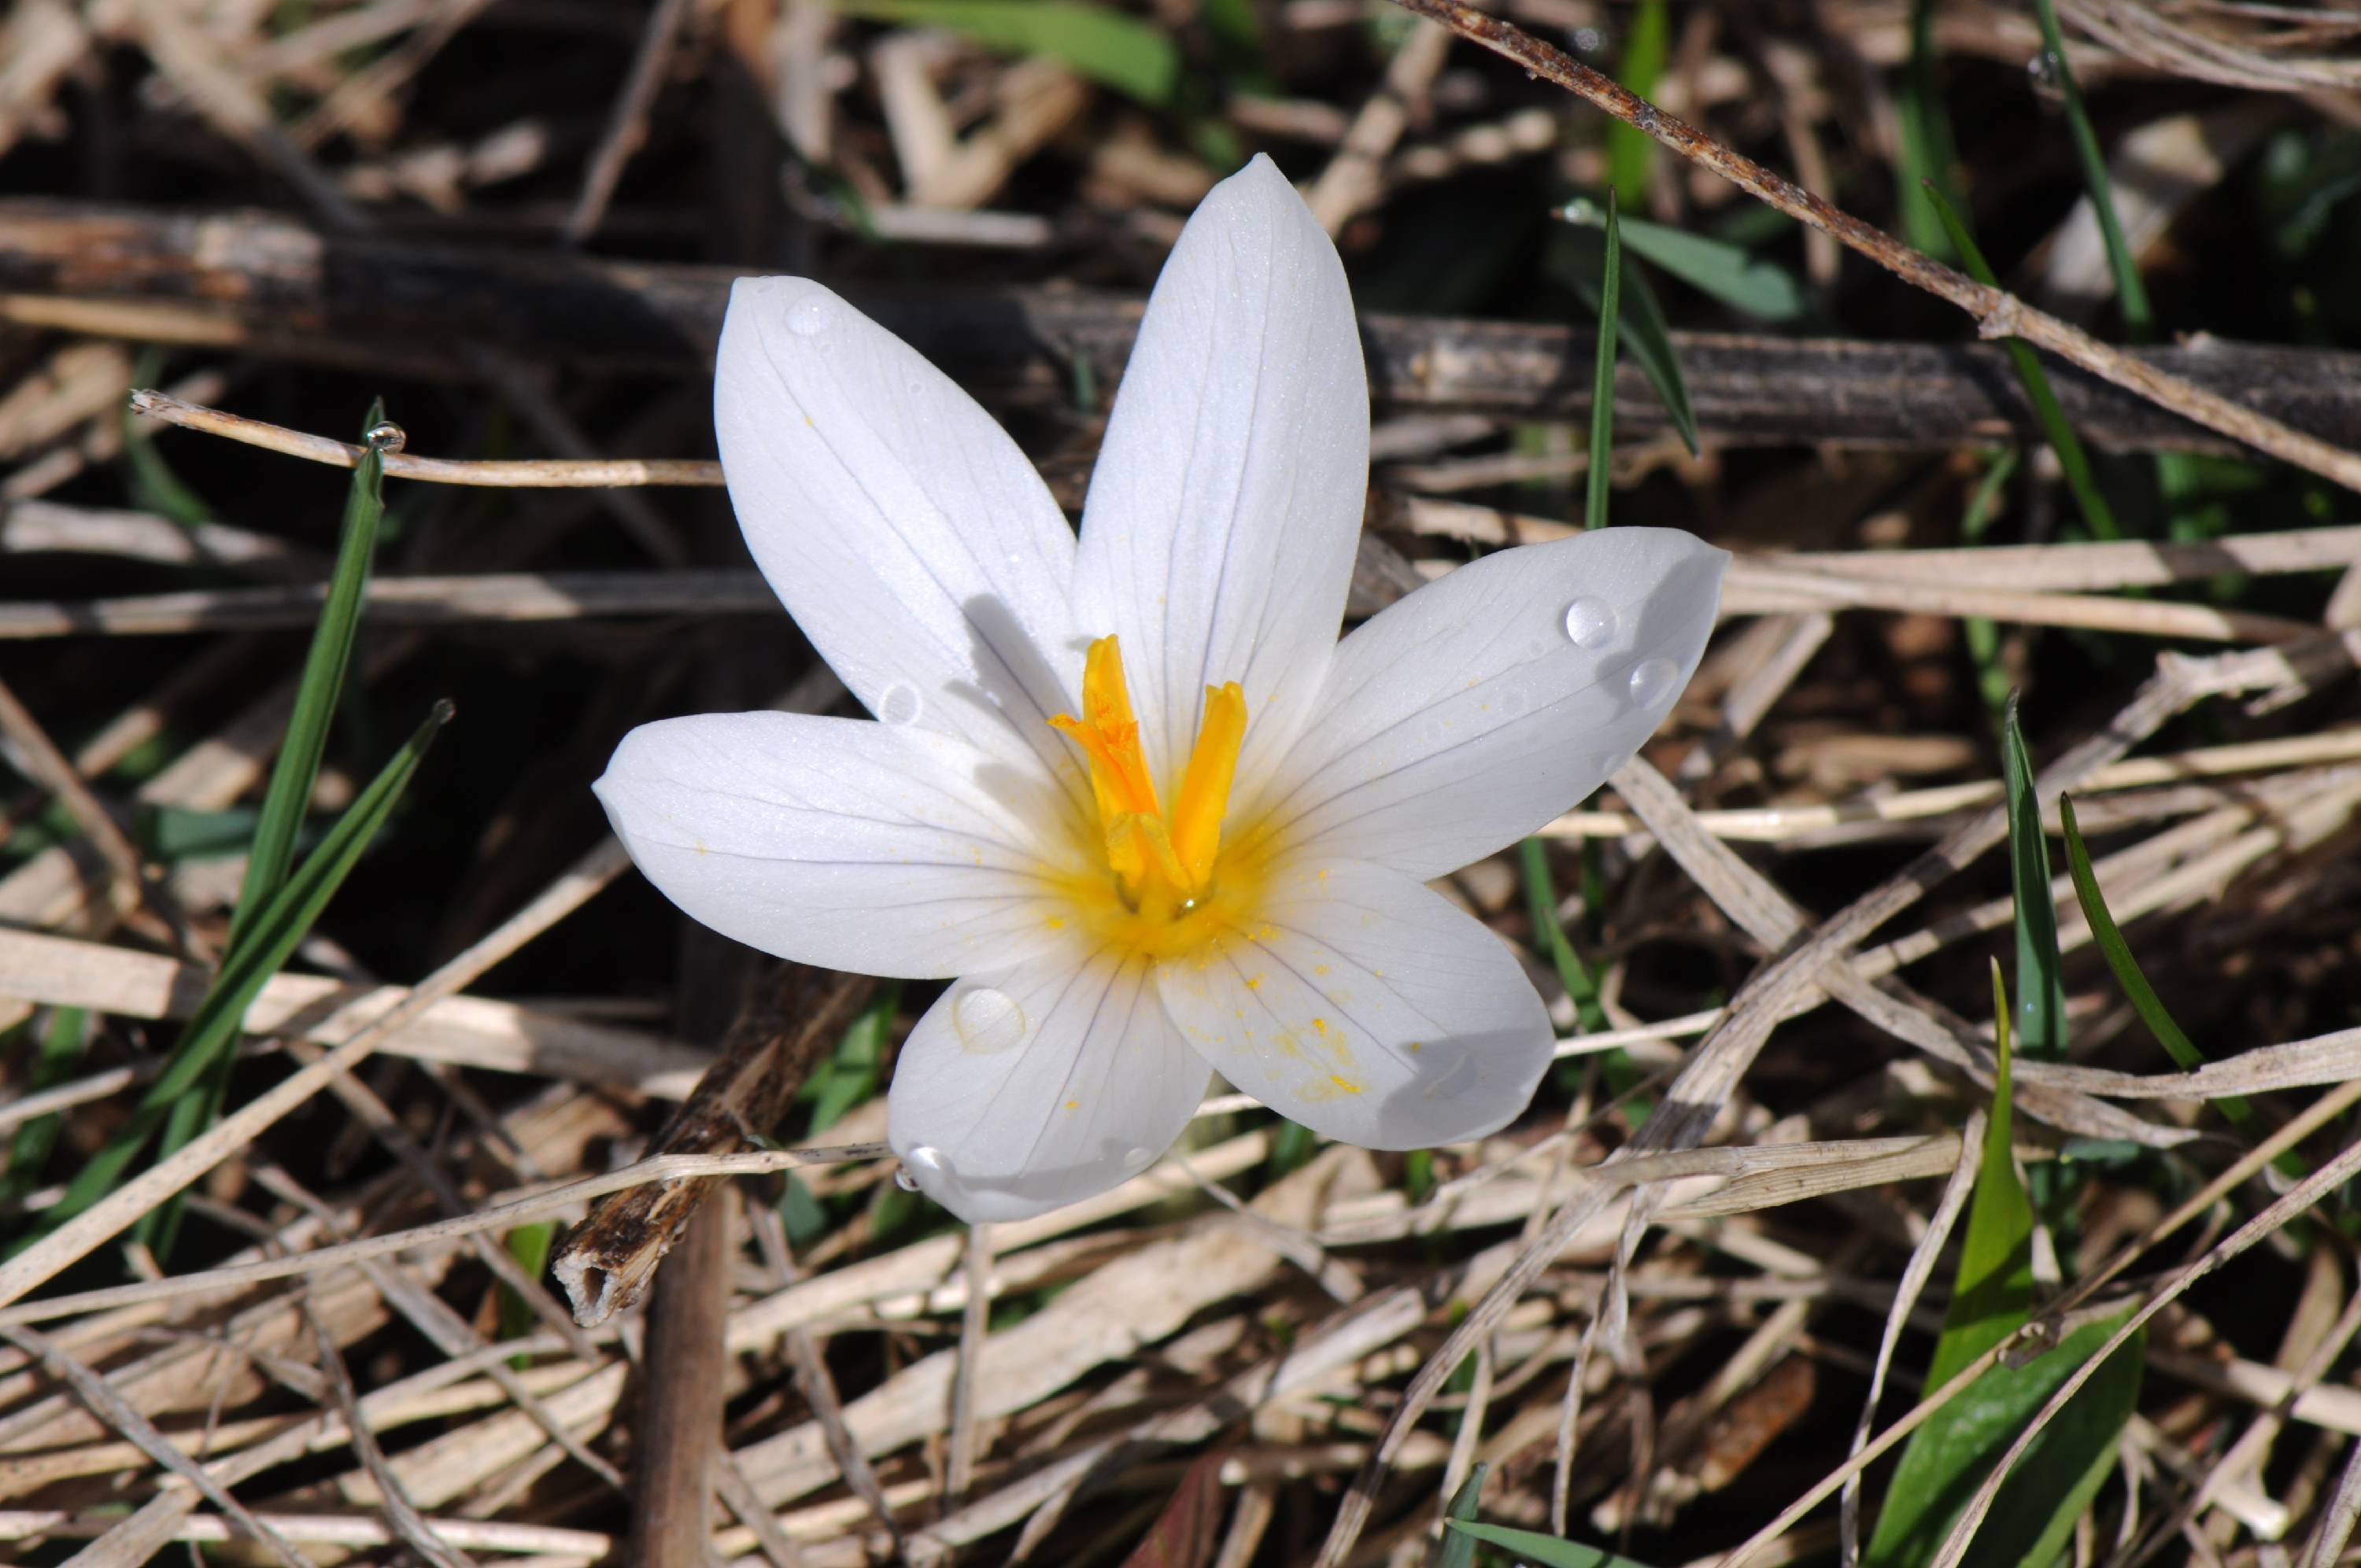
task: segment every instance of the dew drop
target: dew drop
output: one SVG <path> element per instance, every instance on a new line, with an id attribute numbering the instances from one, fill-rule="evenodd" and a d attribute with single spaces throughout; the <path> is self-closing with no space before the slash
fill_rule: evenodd
<path id="1" fill-rule="evenodd" d="M 950 1172 L 950 1162 L 941 1152 L 930 1146 L 920 1145 L 911 1147 L 904 1157 L 895 1174 L 895 1184 L 905 1191 L 920 1191 L 919 1173 L 933 1176 L 945 1176 Z"/>
<path id="2" fill-rule="evenodd" d="M 407 436 L 402 427 L 388 420 L 372 425 L 365 434 L 364 440 L 370 448 L 383 455 L 393 455 L 401 453 L 406 445 Z"/>
<path id="3" fill-rule="evenodd" d="M 787 311 L 787 323 L 791 331 L 801 336 L 815 336 L 827 330 L 832 322 L 834 313 L 829 301 L 817 292 L 797 300 Z"/>
<path id="4" fill-rule="evenodd" d="M 1133 1146 L 1127 1150 L 1124 1157 L 1124 1164 L 1126 1168 L 1137 1169 L 1148 1165 L 1152 1157 L 1152 1151 L 1143 1146 Z"/>
<path id="5" fill-rule="evenodd" d="M 1576 645 L 1587 650 L 1600 649 L 1612 641 L 1620 626 L 1620 618 L 1614 607 L 1604 600 L 1594 597 L 1584 597 L 1574 600 L 1565 613 L 1565 625 L 1567 635 Z"/>
<path id="6" fill-rule="evenodd" d="M 952 1022 L 965 1050 L 977 1055 L 996 1055 L 1014 1048 L 1024 1042 L 1028 1024 L 1018 1003 L 1006 993 L 991 988 L 977 988 L 961 992 L 952 1003 Z"/>
<path id="7" fill-rule="evenodd" d="M 878 700 L 877 716 L 882 722 L 890 726 L 905 727 L 916 722 L 923 710 L 923 701 L 917 688 L 907 684 L 896 683 L 885 688 Z"/>
<path id="8" fill-rule="evenodd" d="M 1669 659 L 1653 658 L 1643 661 L 1631 670 L 1629 679 L 1629 689 L 1632 701 L 1642 708 L 1654 709 L 1669 706 L 1676 693 L 1680 679 L 1679 668 Z"/>

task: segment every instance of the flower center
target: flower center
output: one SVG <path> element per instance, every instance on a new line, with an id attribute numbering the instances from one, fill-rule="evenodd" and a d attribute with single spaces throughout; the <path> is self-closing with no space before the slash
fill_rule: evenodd
<path id="1" fill-rule="evenodd" d="M 1194 911 L 1212 894 L 1223 826 L 1246 720 L 1246 703 L 1238 683 L 1206 688 L 1205 712 L 1171 812 L 1164 812 L 1139 742 L 1138 727 L 1128 696 L 1117 639 L 1111 635 L 1093 641 L 1086 659 L 1081 718 L 1060 713 L 1048 721 L 1079 748 L 1086 758 L 1103 833 L 1105 857 L 1125 908 L 1146 918 L 1176 921 Z"/>

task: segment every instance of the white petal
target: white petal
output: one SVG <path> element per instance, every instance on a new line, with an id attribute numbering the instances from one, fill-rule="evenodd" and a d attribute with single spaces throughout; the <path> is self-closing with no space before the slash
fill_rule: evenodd
<path id="1" fill-rule="evenodd" d="M 627 734 L 595 789 L 633 861 L 669 899 L 699 922 L 761 950 L 814 965 L 886 976 L 937 978 L 1014 961 L 1056 940 L 1042 846 L 1071 835 L 1040 831 L 1068 803 L 1043 784 L 950 738 L 862 721 L 763 712 L 675 718 L 642 726 Z"/>
<path id="2" fill-rule="evenodd" d="M 1290 1118 L 1340 1141 L 1375 1148 L 1414 1148 L 1469 1139 L 1496 1130 L 1524 1110 L 1554 1049 L 1546 1010 L 1513 955 L 1492 933 L 1431 890 L 1394 872 L 1362 862 L 1302 863 L 1281 872 L 1259 905 L 1262 920 L 1209 956 L 1161 966 L 1159 991 L 1183 1036 L 1231 1081 Z"/>
<path id="3" fill-rule="evenodd" d="M 1728 554 L 1678 530 L 1616 527 L 1551 543 L 1503 551 L 1454 571 L 1379 613 L 1340 644 L 1313 718 L 1263 797 L 1239 803 L 1235 820 L 1294 853 L 1367 859 L 1425 881 L 1460 868 L 1528 834 L 1590 793 L 1641 747 L 1688 682 L 1714 624 Z"/>
<path id="4" fill-rule="evenodd" d="M 733 288 L 718 355 L 715 401 L 719 452 L 733 505 L 752 556 L 804 632 L 854 695 L 880 718 L 960 736 L 989 750 L 1007 751 L 1010 725 L 1027 751 L 1057 763 L 1065 752 L 1045 718 L 1072 706 L 1066 690 L 1080 671 L 1069 602 L 1075 538 L 1032 466 L 991 416 L 917 352 L 817 282 L 785 277 L 740 280 Z"/>
<path id="5" fill-rule="evenodd" d="M 1334 246 L 1268 159 L 1261 157 L 1211 192 L 1187 225 L 1155 288 L 1115 402 L 1086 507 L 1073 592 L 1079 626 L 1091 635 L 1118 634 L 1149 764 L 1167 787 L 1186 762 L 1207 685 L 1244 684 L 1251 715 L 1237 777 L 1250 783 L 1279 752 L 1306 710 L 1338 633 L 1367 486 L 1368 394 L 1350 293 Z"/>
<path id="6" fill-rule="evenodd" d="M 889 1097 L 889 1140 L 924 1191 L 969 1222 L 1015 1220 L 1052 1210 L 1111 1189 L 1162 1156 L 1187 1124 L 1209 1082 L 1206 1063 L 1179 1041 L 1139 959 L 1082 959 L 1069 949 L 955 983 L 916 1025 L 901 1054 Z"/>

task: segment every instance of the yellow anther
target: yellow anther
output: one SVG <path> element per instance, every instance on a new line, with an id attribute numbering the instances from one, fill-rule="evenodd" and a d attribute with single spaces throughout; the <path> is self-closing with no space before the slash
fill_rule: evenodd
<path id="1" fill-rule="evenodd" d="M 1188 908 L 1210 886 L 1246 719 L 1244 694 L 1236 683 L 1207 688 L 1205 714 L 1170 818 L 1164 813 L 1141 746 L 1116 639 L 1112 635 L 1093 641 L 1086 656 L 1081 718 L 1059 714 L 1048 722 L 1075 743 L 1088 761 L 1091 783 L 1104 834 L 1106 858 L 1128 903 L 1143 910 L 1151 904 L 1169 914 Z"/>
<path id="2" fill-rule="evenodd" d="M 1171 839 L 1176 854 L 1194 884 L 1209 881 L 1219 847 L 1221 830 L 1246 724 L 1246 707 L 1240 685 L 1235 681 L 1219 687 L 1206 687 L 1204 713 L 1171 818 Z"/>

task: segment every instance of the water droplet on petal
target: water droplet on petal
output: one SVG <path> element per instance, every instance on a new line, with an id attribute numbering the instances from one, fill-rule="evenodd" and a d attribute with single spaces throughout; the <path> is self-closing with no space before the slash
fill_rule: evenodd
<path id="1" fill-rule="evenodd" d="M 905 1191 L 920 1191 L 919 1174 L 948 1176 L 951 1169 L 950 1160 L 939 1150 L 929 1146 L 914 1146 L 904 1157 L 895 1174 L 895 1184 Z"/>
<path id="2" fill-rule="evenodd" d="M 1612 641 L 1620 626 L 1620 617 L 1612 605 L 1598 598 L 1586 597 L 1575 600 L 1565 611 L 1565 625 L 1567 635 L 1576 645 L 1587 650 L 1599 649 Z"/>
<path id="3" fill-rule="evenodd" d="M 888 686 L 880 696 L 877 710 L 878 719 L 890 726 L 902 727 L 915 723 L 923 710 L 923 701 L 916 687 L 903 683 L 896 683 Z"/>
<path id="4" fill-rule="evenodd" d="M 1133 1146 L 1127 1150 L 1124 1157 L 1124 1165 L 1127 1168 L 1136 1170 L 1148 1164 L 1153 1157 L 1152 1151 L 1143 1146 Z"/>
<path id="5" fill-rule="evenodd" d="M 952 1023 L 964 1048 L 974 1055 L 997 1055 L 1023 1044 L 1028 1027 L 1025 1014 L 1016 1000 L 1001 991 L 982 987 L 963 992 L 955 998 L 951 1010 Z"/>
<path id="6" fill-rule="evenodd" d="M 801 336 L 815 336 L 827 330 L 833 321 L 834 313 L 828 299 L 818 293 L 810 293 L 798 300 L 789 307 L 786 318 L 790 330 Z"/>
<path id="7" fill-rule="evenodd" d="M 1644 709 L 1654 709 L 1667 707 L 1676 694 L 1680 682 L 1680 670 L 1671 660 L 1653 657 L 1643 661 L 1631 670 L 1629 679 L 1629 689 L 1632 701 Z"/>

